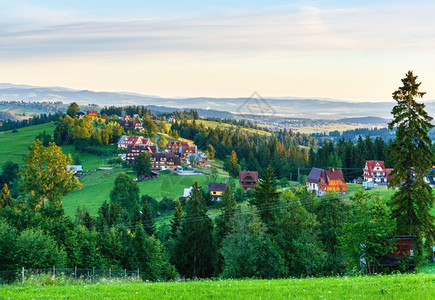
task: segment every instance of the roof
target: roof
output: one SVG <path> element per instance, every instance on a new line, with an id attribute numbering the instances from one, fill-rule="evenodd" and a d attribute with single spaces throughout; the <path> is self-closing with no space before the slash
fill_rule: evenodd
<path id="1" fill-rule="evenodd" d="M 341 170 L 336 170 L 332 169 L 334 170 L 326 170 L 324 171 L 326 176 L 327 176 L 328 181 L 331 180 L 340 180 L 344 181 L 344 178 Z"/>
<path id="2" fill-rule="evenodd" d="M 385 169 L 384 161 L 368 160 L 366 161 L 366 165 L 367 167 L 369 172 L 371 173 L 378 164 L 380 165 L 378 166 L 382 168 L 382 170 L 386 170 Z"/>
<path id="3" fill-rule="evenodd" d="M 211 191 L 223 191 L 221 192 L 225 191 L 227 184 L 223 183 L 209 183 L 208 188 Z"/>
<path id="4" fill-rule="evenodd" d="M 169 147 L 178 146 L 189 146 L 188 142 L 178 141 L 169 141 L 168 144 Z"/>
<path id="5" fill-rule="evenodd" d="M 250 181 L 257 182 L 258 180 L 258 172 L 256 171 L 240 171 L 239 174 L 239 181 Z"/>
<path id="6" fill-rule="evenodd" d="M 322 169 L 313 167 L 307 178 L 307 181 L 311 183 L 317 183 L 319 182 L 322 171 Z"/>
<path id="7" fill-rule="evenodd" d="M 162 152 L 160 153 L 152 153 L 152 157 L 153 157 L 157 160 L 155 161 L 160 161 L 163 157 L 166 158 L 167 161 L 173 161 L 174 163 L 174 165 L 181 165 L 181 158 L 172 153 Z M 155 146 L 149 146 L 152 147 L 157 147 Z"/>
<path id="8" fill-rule="evenodd" d="M 94 110 L 88 110 L 87 113 L 87 115 L 98 115 L 98 111 Z"/>
<path id="9" fill-rule="evenodd" d="M 157 147 L 154 145 L 128 145 L 126 151 L 127 153 L 131 153 L 133 149 L 134 150 L 140 150 L 140 152 L 146 152 L 153 153 L 157 153 Z"/>

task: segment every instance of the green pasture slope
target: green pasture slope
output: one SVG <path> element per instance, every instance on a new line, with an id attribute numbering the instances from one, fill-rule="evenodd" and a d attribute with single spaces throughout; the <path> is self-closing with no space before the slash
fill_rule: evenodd
<path id="1" fill-rule="evenodd" d="M 22 158 L 28 153 L 28 146 L 34 141 L 35 137 L 39 135 L 40 132 L 46 131 L 46 133 L 53 135 L 55 127 L 55 124 L 51 123 L 46 123 L 48 124 L 44 124 L 21 128 L 16 132 L 9 131 L 5 132 L 0 132 L 0 165 L 4 164 L 6 161 L 11 160 L 19 164 L 23 164 Z"/>
<path id="2" fill-rule="evenodd" d="M 414 275 L 396 275 L 380 276 L 315 278 L 297 279 L 263 280 L 227 280 L 187 282 L 145 283 L 140 282 L 134 283 L 117 283 L 79 284 L 44 286 L 11 285 L 0 287 L 0 297 L 4 299 L 148 299 L 296 299 L 412 299 L 433 299 L 435 288 L 435 275 L 422 274 Z"/>
<path id="3" fill-rule="evenodd" d="M 77 207 L 85 205 L 92 215 L 96 215 L 100 206 L 105 200 L 109 201 L 109 195 L 114 186 L 114 182 L 118 174 L 127 170 L 120 168 L 115 168 L 111 170 L 98 170 L 83 177 L 81 180 L 83 187 L 81 190 L 76 190 L 62 199 L 65 212 L 70 215 L 76 214 Z M 196 180 L 200 186 L 206 187 L 207 183 L 208 175 L 179 176 L 166 172 L 161 172 L 159 178 L 147 181 L 138 182 L 140 195 L 148 195 L 159 201 L 165 196 L 174 200 L 183 195 L 184 189 L 190 187 Z M 134 178 L 136 176 L 132 171 L 128 171 L 127 174 Z M 218 181 L 223 183 L 224 179 L 219 177 Z"/>
<path id="4" fill-rule="evenodd" d="M 28 147 L 40 133 L 44 131 L 52 136 L 53 136 L 54 130 L 56 126 L 54 123 L 47 123 L 18 129 L 17 132 L 8 131 L 6 132 L 0 132 L 0 166 L 9 160 L 10 160 L 21 165 L 23 164 L 23 157 L 29 152 Z M 65 154 L 71 154 L 73 161 L 79 153 L 80 159 L 83 165 L 83 170 L 89 170 L 97 168 L 103 164 L 108 164 L 100 156 L 84 153 L 80 153 L 75 149 L 73 145 L 66 145 L 61 147 Z"/>

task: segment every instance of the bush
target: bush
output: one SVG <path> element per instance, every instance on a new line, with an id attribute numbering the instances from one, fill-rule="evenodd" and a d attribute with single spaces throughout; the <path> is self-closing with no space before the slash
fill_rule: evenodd
<path id="1" fill-rule="evenodd" d="M 33 269 L 37 269 L 50 268 L 54 266 L 59 267 L 64 267 L 66 259 L 66 254 L 63 248 L 58 248 L 53 238 L 44 234 L 41 230 L 36 229 L 25 229 L 20 235 L 17 240 L 17 245 L 15 255 L 16 268 L 20 268 L 23 267 Z"/>

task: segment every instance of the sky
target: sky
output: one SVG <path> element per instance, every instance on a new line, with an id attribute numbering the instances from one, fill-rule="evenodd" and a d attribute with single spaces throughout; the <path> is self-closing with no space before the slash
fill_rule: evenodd
<path id="1" fill-rule="evenodd" d="M 390 94 L 402 84 L 400 80 L 409 69 L 422 80 L 421 90 L 427 92 L 425 100 L 435 100 L 435 1 L 351 1 L 248 1 L 205 1 L 188 0 L 182 1 L 132 1 L 88 0 L 38 1 L 0 0 L 0 82 L 46 86 L 56 86 L 97 91 L 125 91 L 165 97 L 247 97 L 256 91 L 263 97 L 305 97 L 328 98 L 355 101 L 393 101 Z"/>

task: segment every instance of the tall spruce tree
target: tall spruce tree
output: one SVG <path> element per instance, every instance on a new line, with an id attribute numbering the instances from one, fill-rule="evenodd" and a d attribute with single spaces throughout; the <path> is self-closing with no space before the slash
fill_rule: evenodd
<path id="1" fill-rule="evenodd" d="M 216 219 L 215 237 L 216 249 L 221 249 L 224 238 L 230 233 L 231 229 L 231 221 L 233 218 L 236 211 L 236 202 L 234 197 L 228 184 L 222 196 L 222 202 L 221 213 Z M 215 267 L 216 274 L 219 274 L 221 271 L 223 263 L 223 257 L 221 253 L 217 253 L 216 260 L 216 269 Z"/>
<path id="2" fill-rule="evenodd" d="M 274 169 L 269 165 L 264 172 L 264 176 L 259 181 L 256 186 L 253 193 L 253 199 L 249 202 L 253 205 L 257 206 L 262 221 L 268 224 L 274 219 L 274 214 L 273 205 L 277 203 L 279 198 L 279 193 L 276 184 L 275 180 Z"/>
<path id="3" fill-rule="evenodd" d="M 402 79 L 403 86 L 393 93 L 393 99 L 398 103 L 391 112 L 394 118 L 389 124 L 389 129 L 396 128 L 396 137 L 391 146 L 391 155 L 394 166 L 390 187 L 400 186 L 399 190 L 393 195 L 389 203 L 392 209 L 392 216 L 396 221 L 398 233 L 412 235 L 416 237 L 414 253 L 417 265 L 421 260 L 423 253 L 423 240 L 428 244 L 432 242 L 435 234 L 434 219 L 430 212 L 434 205 L 434 199 L 431 187 L 424 181 L 434 161 L 433 154 L 431 150 L 431 140 L 428 135 L 429 131 L 433 126 L 430 122 L 434 119 L 425 111 L 425 104 L 416 102 L 415 98 L 422 98 L 425 93 L 418 90 L 422 82 L 417 83 L 417 76 L 414 76 L 412 71 L 408 71 L 404 79 Z"/>
<path id="4" fill-rule="evenodd" d="M 175 239 L 177 237 L 180 227 L 182 219 L 183 209 L 183 208 L 179 199 L 177 199 L 177 205 L 175 210 L 173 219 L 171 221 L 171 231 L 172 237 Z"/>
<path id="5" fill-rule="evenodd" d="M 207 210 L 201 189 L 196 181 L 193 185 L 192 193 L 187 205 L 185 218 L 183 219 L 178 240 L 177 251 L 179 259 L 175 264 L 180 274 L 189 278 L 206 278 L 212 276 L 214 269 L 213 265 L 214 251 L 212 234 L 213 228 L 212 220 L 207 215 Z"/>

